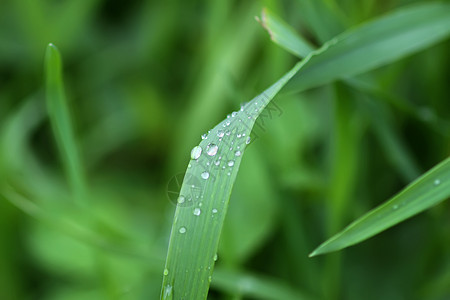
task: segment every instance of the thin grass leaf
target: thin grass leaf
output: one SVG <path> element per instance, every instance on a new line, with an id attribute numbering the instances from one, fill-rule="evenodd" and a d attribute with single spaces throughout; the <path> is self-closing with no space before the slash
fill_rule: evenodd
<path id="1" fill-rule="evenodd" d="M 264 92 L 242 107 L 238 112 L 234 112 L 226 119 L 209 132 L 198 146 L 194 147 L 191 153 L 191 160 L 184 178 L 173 222 L 163 279 L 162 299 L 206 299 L 217 251 L 219 240 L 233 185 L 236 178 L 240 163 L 246 147 L 251 141 L 251 132 L 257 118 L 261 112 L 278 92 L 298 70 L 302 64 L 297 64 L 294 68 Z"/>
<path id="2" fill-rule="evenodd" d="M 315 46 L 301 36 L 296 33 L 294 29 L 289 26 L 283 21 L 272 13 L 265 7 L 262 12 L 261 19 L 256 18 L 267 31 L 274 42 L 289 52 L 301 58 L 307 56 L 311 52 L 315 50 Z"/>
<path id="3" fill-rule="evenodd" d="M 276 300 L 280 299 L 287 300 L 291 300 L 313 299 L 312 297 L 294 289 L 285 283 L 274 278 L 269 278 L 254 274 L 229 270 L 221 268 L 217 268 L 214 273 L 212 282 L 212 286 L 218 289 L 225 291 L 229 294 L 244 297 L 249 297 L 259 299 L 269 299 Z"/>
<path id="4" fill-rule="evenodd" d="M 62 63 L 59 51 L 52 43 L 47 46 L 45 60 L 46 82 L 46 99 L 48 112 L 55 137 L 59 150 L 76 202 L 81 203 L 86 200 L 86 186 L 80 157 L 76 143 L 66 98 L 65 97 L 62 78 Z"/>
<path id="5" fill-rule="evenodd" d="M 403 8 L 349 30 L 327 42 L 318 50 L 314 52 L 310 60 L 291 80 L 284 89 L 290 92 L 296 92 L 319 86 L 336 80 L 350 77 L 379 67 L 424 49 L 448 37 L 450 33 L 450 4 L 436 2 L 419 4 Z M 292 43 L 282 45 L 285 47 L 292 46 Z M 282 37 L 278 37 L 277 41 L 283 41 Z M 291 48 L 291 52 L 296 49 Z"/>
<path id="6" fill-rule="evenodd" d="M 352 223 L 342 231 L 329 239 L 322 244 L 310 254 L 310 257 L 342 249 L 365 240 L 427 209 L 428 209 L 450 197 L 450 158 L 447 158 L 408 186 L 398 194 L 389 200 Z"/>

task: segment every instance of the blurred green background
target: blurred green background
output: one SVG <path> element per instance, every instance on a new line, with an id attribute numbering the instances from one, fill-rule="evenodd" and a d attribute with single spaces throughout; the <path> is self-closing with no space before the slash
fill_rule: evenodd
<path id="1" fill-rule="evenodd" d="M 170 228 L 175 207 L 168 194 L 170 180 L 185 171 L 191 149 L 198 143 L 202 134 L 275 81 L 295 63 L 295 58 L 273 44 L 254 18 L 266 5 L 317 45 L 321 44 L 320 30 L 303 9 L 309 0 L 262 1 L 196 0 L 192 1 L 2 0 L 0 4 L 0 299 L 158 299 Z M 258 137 L 245 156 L 233 192 L 220 246 L 217 268 L 281 283 L 310 295 L 314 299 L 450 299 L 450 205 L 448 201 L 362 244 L 338 253 L 312 259 L 306 257 L 317 245 L 357 217 L 390 197 L 415 178 L 449 155 L 450 146 L 450 43 L 448 39 L 425 51 L 369 73 L 381 90 L 373 93 L 364 93 L 339 83 L 319 88 L 297 95 L 282 95 L 274 100 L 280 111 L 265 119 L 265 126 L 254 129 Z M 75 206 L 46 111 L 44 85 L 44 51 L 50 41 L 58 46 L 63 56 L 65 87 L 90 194 L 84 207 Z M 349 27 L 403 5 L 422 1 L 322 0 L 332 13 L 337 14 Z M 230 277 L 230 286 L 214 277 L 209 299 L 248 299 L 240 276 Z"/>

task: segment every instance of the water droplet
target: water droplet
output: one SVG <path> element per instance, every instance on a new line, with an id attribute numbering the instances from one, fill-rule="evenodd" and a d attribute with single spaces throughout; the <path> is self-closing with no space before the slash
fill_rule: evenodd
<path id="1" fill-rule="evenodd" d="M 214 214 L 218 212 L 218 210 L 216 209 L 212 209 L 212 213 Z"/>
<path id="2" fill-rule="evenodd" d="M 434 185 L 437 186 L 441 183 L 440 179 L 437 179 L 434 181 Z"/>
<path id="3" fill-rule="evenodd" d="M 240 156 L 241 154 L 241 150 L 240 152 L 239 150 L 235 152 L 235 156 Z"/>
<path id="4" fill-rule="evenodd" d="M 179 233 L 184 234 L 186 231 L 186 227 L 182 227 L 179 229 Z"/>
<path id="5" fill-rule="evenodd" d="M 212 280 L 212 276 L 208 276 L 208 281 L 211 282 Z"/>
<path id="6" fill-rule="evenodd" d="M 217 166 L 221 165 L 220 164 L 220 160 L 218 160 L 213 163 Z"/>
<path id="7" fill-rule="evenodd" d="M 223 130 L 219 130 L 217 134 L 218 137 L 220 138 L 224 136 L 224 131 Z"/>
<path id="8" fill-rule="evenodd" d="M 201 214 L 201 210 L 199 208 L 195 208 L 193 212 L 194 215 L 199 216 Z"/>
<path id="9" fill-rule="evenodd" d="M 208 139 L 207 138 L 207 134 L 206 133 L 201 136 L 202 140 Z"/>
<path id="10" fill-rule="evenodd" d="M 181 204 L 185 202 L 185 197 L 181 195 L 180 195 L 177 200 L 178 203 Z"/>
<path id="11" fill-rule="evenodd" d="M 173 298 L 172 289 L 173 289 L 171 285 L 167 285 L 164 287 L 163 300 L 172 300 Z"/>
<path id="12" fill-rule="evenodd" d="M 240 133 L 238 133 L 237 136 L 237 138 L 241 138 L 242 134 Z"/>
<path id="13" fill-rule="evenodd" d="M 231 116 L 234 117 L 237 115 L 237 112 L 232 112 Z"/>
<path id="14" fill-rule="evenodd" d="M 207 162 L 206 165 L 209 166 L 210 166 L 210 162 Z"/>
<path id="15" fill-rule="evenodd" d="M 215 262 L 216 261 L 218 260 L 218 256 L 216 253 L 213 258 Z"/>
<path id="16" fill-rule="evenodd" d="M 206 180 L 207 179 L 208 179 L 210 175 L 209 172 L 205 171 L 206 172 L 201 173 L 201 177 Z"/>
<path id="17" fill-rule="evenodd" d="M 234 165 L 234 161 L 232 160 L 231 160 L 227 163 L 228 165 L 228 166 L 232 167 Z"/>
<path id="18" fill-rule="evenodd" d="M 189 162 L 188 167 L 189 168 L 191 168 L 191 164 Z"/>
<path id="19" fill-rule="evenodd" d="M 165 271 L 163 272 L 164 276 L 167 276 L 169 274 L 169 270 L 167 268 L 163 270 Z"/>
<path id="20" fill-rule="evenodd" d="M 197 146 L 193 148 L 191 152 L 191 158 L 195 160 L 197 160 L 200 156 L 202 152 L 202 148 L 199 146 Z"/>
<path id="21" fill-rule="evenodd" d="M 398 205 L 394 205 L 393 208 L 394 210 L 398 209 L 399 206 Z"/>
<path id="22" fill-rule="evenodd" d="M 248 136 L 245 143 L 248 144 L 246 145 L 250 144 L 251 140 L 250 136 L 249 138 Z"/>
<path id="23" fill-rule="evenodd" d="M 230 176 L 231 174 L 231 172 L 228 172 L 227 175 Z"/>
<path id="24" fill-rule="evenodd" d="M 227 127 L 228 126 L 231 124 L 231 121 L 228 120 L 227 119 L 225 123 Z"/>
<path id="25" fill-rule="evenodd" d="M 225 133 L 228 137 L 231 133 L 229 130 L 226 130 Z"/>
<path id="26" fill-rule="evenodd" d="M 218 146 L 214 144 L 210 144 L 208 145 L 206 150 L 208 155 L 211 156 L 215 156 L 218 151 Z"/>

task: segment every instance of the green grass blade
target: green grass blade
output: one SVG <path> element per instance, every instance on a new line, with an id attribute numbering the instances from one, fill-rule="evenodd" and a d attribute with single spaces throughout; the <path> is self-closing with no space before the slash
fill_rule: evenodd
<path id="1" fill-rule="evenodd" d="M 272 40 L 286 50 L 297 56 L 301 58 L 306 56 L 316 48 L 308 41 L 301 36 L 297 34 L 295 30 L 289 26 L 283 21 L 265 8 L 262 12 L 261 19 L 259 20 L 261 24 L 268 32 Z"/>
<path id="2" fill-rule="evenodd" d="M 75 199 L 79 204 L 86 200 L 86 185 L 79 153 L 76 144 L 67 102 L 64 92 L 62 74 L 62 64 L 60 52 L 53 44 L 48 44 L 45 57 L 46 85 L 46 99 L 48 112 L 55 137 L 70 185 L 74 194 Z"/>
<path id="3" fill-rule="evenodd" d="M 162 299 L 206 299 L 223 224 L 227 209 L 230 196 L 243 154 L 247 145 L 251 141 L 250 135 L 257 117 L 279 91 L 299 69 L 302 64 L 297 64 L 294 68 L 264 92 L 242 107 L 240 111 L 235 112 L 222 122 L 217 125 L 198 146 L 193 149 L 190 162 L 181 188 L 179 201 L 175 213 L 166 261 L 163 280 Z"/>
<path id="4" fill-rule="evenodd" d="M 212 286 L 221 290 L 228 292 L 229 294 L 247 297 L 254 299 L 268 299 L 277 300 L 275 299 L 292 300 L 313 299 L 312 297 L 292 288 L 285 283 L 273 278 L 269 278 L 249 273 L 233 271 L 221 268 L 217 268 L 214 273 L 212 282 Z"/>
<path id="5" fill-rule="evenodd" d="M 322 244 L 309 255 L 314 256 L 342 249 L 358 243 L 375 235 L 386 229 L 391 227 L 445 200 L 450 196 L 450 158 L 447 158 L 408 186 L 398 194 L 389 200 L 352 223 L 342 231 L 329 239 Z"/>
<path id="6" fill-rule="evenodd" d="M 403 8 L 350 30 L 325 43 L 320 49 L 314 52 L 311 58 L 286 86 L 285 90 L 292 92 L 304 90 L 331 82 L 338 79 L 347 78 L 371 70 L 426 48 L 446 38 L 450 33 L 450 3 L 424 3 Z M 286 28 L 282 30 L 269 27 L 271 22 L 264 25 L 271 31 L 276 30 L 280 33 L 288 32 L 289 36 L 277 37 L 276 42 L 280 43 L 293 36 L 291 29 Z M 281 44 L 284 48 L 288 48 L 292 53 L 300 53 L 302 49 L 293 49 L 294 42 Z M 297 42 L 301 39 L 297 37 Z"/>

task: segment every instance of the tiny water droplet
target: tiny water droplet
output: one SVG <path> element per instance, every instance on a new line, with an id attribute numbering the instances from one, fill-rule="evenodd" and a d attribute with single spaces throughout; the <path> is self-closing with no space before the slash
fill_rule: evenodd
<path id="1" fill-rule="evenodd" d="M 216 253 L 213 258 L 215 262 L 216 261 L 218 260 L 218 256 Z"/>
<path id="2" fill-rule="evenodd" d="M 208 276 L 208 281 L 211 282 L 212 280 L 212 276 Z"/>
<path id="3" fill-rule="evenodd" d="M 237 113 L 238 112 L 232 112 L 231 116 L 234 117 L 236 117 Z"/>
<path id="4" fill-rule="evenodd" d="M 234 165 L 234 161 L 232 160 L 231 160 L 227 163 L 228 165 L 228 166 L 232 167 Z"/>
<path id="5" fill-rule="evenodd" d="M 182 227 L 179 229 L 179 233 L 184 234 L 186 231 L 186 227 Z"/>
<path id="6" fill-rule="evenodd" d="M 235 156 L 240 156 L 241 154 L 241 150 L 240 152 L 239 150 L 235 152 Z"/>
<path id="7" fill-rule="evenodd" d="M 440 179 L 437 179 L 434 181 L 434 185 L 437 186 L 441 183 Z"/>
<path id="8" fill-rule="evenodd" d="M 167 285 L 164 287 L 163 300 L 172 300 L 173 298 L 172 289 L 173 289 L 171 285 Z"/>
<path id="9" fill-rule="evenodd" d="M 220 138 L 224 136 L 224 131 L 222 130 L 218 130 L 217 136 Z"/>
<path id="10" fill-rule="evenodd" d="M 398 209 L 399 206 L 398 205 L 394 205 L 393 208 L 394 210 Z"/>
<path id="11" fill-rule="evenodd" d="M 240 133 L 238 133 L 237 136 L 237 138 L 241 138 L 242 134 Z"/>
<path id="12" fill-rule="evenodd" d="M 205 171 L 206 172 L 201 173 L 201 177 L 206 180 L 207 179 L 208 179 L 210 175 L 209 172 Z"/>
<path id="13" fill-rule="evenodd" d="M 230 176 L 231 174 L 231 172 L 228 172 L 227 175 Z"/>
<path id="14" fill-rule="evenodd" d="M 231 133 L 229 130 L 226 130 L 225 133 L 228 137 Z"/>
<path id="15" fill-rule="evenodd" d="M 250 136 L 249 138 L 248 136 L 245 143 L 248 144 L 246 145 L 250 144 L 251 140 Z"/>
<path id="16" fill-rule="evenodd" d="M 207 134 L 206 133 L 201 136 L 202 140 L 208 139 L 207 138 Z"/>
<path id="17" fill-rule="evenodd" d="M 218 210 L 216 209 L 212 209 L 212 213 L 214 214 L 218 212 Z"/>
<path id="18" fill-rule="evenodd" d="M 191 152 L 191 158 L 195 160 L 197 160 L 200 156 L 202 152 L 202 148 L 199 146 L 197 146 L 193 148 Z"/>
<path id="19" fill-rule="evenodd" d="M 217 166 L 221 165 L 220 164 L 220 160 L 218 160 L 213 163 Z"/>
<path id="20" fill-rule="evenodd" d="M 181 195 L 180 195 L 177 200 L 178 203 L 181 204 L 185 202 L 185 197 Z"/>
<path id="21" fill-rule="evenodd" d="M 228 126 L 231 124 L 231 121 L 228 120 L 227 119 L 225 123 L 227 127 Z"/>
<path id="22" fill-rule="evenodd" d="M 169 274 L 169 270 L 167 268 L 163 270 L 165 271 L 163 272 L 164 276 L 167 276 Z"/>
<path id="23" fill-rule="evenodd" d="M 211 156 L 215 156 L 218 151 L 218 146 L 214 144 L 210 144 L 208 145 L 206 150 L 208 155 Z"/>
<path id="24" fill-rule="evenodd" d="M 188 167 L 189 168 L 191 168 L 191 164 L 189 162 Z"/>
<path id="25" fill-rule="evenodd" d="M 201 210 L 199 208 L 195 208 L 193 212 L 194 215 L 199 216 L 201 214 Z"/>

